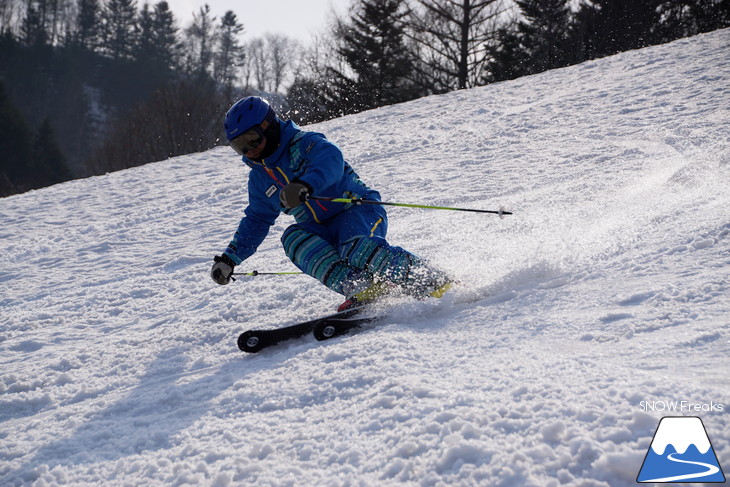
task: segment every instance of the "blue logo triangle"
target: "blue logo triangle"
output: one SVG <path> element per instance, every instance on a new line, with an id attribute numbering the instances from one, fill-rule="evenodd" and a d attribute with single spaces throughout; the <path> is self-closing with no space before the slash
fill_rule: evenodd
<path id="1" fill-rule="evenodd" d="M 718 461 L 702 421 L 699 417 L 664 417 L 660 421 L 646 455 L 641 469 L 637 477 L 637 483 L 668 483 L 681 482 L 724 483 L 726 479 Z"/>

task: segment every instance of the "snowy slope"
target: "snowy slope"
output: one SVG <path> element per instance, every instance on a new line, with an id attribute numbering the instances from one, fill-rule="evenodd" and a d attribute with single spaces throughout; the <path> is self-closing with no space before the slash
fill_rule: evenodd
<path id="1" fill-rule="evenodd" d="M 229 148 L 221 148 L 0 200 L 0 485 L 223 485 L 616 486 L 633 485 L 661 416 L 701 415 L 726 476 L 730 467 L 730 283 L 730 30 L 725 30 L 505 83 L 418 100 L 315 125 L 341 146 L 363 179 L 380 190 L 385 200 L 494 209 L 504 205 L 516 213 L 512 217 L 391 208 L 389 239 L 450 270 L 470 287 L 438 302 L 407 303 L 381 326 L 322 344 L 309 338 L 250 356 L 237 351 L 235 337 L 246 328 L 275 326 L 326 312 L 339 303 L 339 297 L 306 276 L 244 278 L 224 288 L 208 279 L 211 258 L 229 242 L 245 204 L 246 171 Z M 240 270 L 292 271 L 278 238 L 290 221 L 282 216 L 258 252 Z M 645 401 L 724 405 L 723 411 L 646 411 Z"/>

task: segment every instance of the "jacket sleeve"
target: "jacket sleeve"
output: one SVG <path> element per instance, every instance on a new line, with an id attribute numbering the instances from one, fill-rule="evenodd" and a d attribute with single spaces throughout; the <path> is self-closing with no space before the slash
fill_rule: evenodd
<path id="1" fill-rule="evenodd" d="M 304 156 L 309 162 L 308 166 L 303 175 L 297 179 L 309 185 L 315 193 L 321 193 L 330 187 L 338 183 L 344 174 L 345 166 L 344 156 L 338 146 L 328 140 L 321 134 L 314 133 L 311 137 L 306 137 L 299 142 L 304 153 Z"/>
<path id="2" fill-rule="evenodd" d="M 224 253 L 228 256 L 238 265 L 253 254 L 264 240 L 279 214 L 278 210 L 272 207 L 262 195 L 261 191 L 257 189 L 254 175 L 252 173 L 248 184 L 249 204 L 244 211 L 244 215 L 234 236 Z"/>

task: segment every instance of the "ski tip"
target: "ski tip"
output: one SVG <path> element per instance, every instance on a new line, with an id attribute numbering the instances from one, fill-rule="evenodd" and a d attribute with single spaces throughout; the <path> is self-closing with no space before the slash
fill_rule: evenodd
<path id="1" fill-rule="evenodd" d="M 249 353 L 256 353 L 262 349 L 264 345 L 260 337 L 251 331 L 247 331 L 239 335 L 237 342 L 238 348 L 242 351 Z"/>

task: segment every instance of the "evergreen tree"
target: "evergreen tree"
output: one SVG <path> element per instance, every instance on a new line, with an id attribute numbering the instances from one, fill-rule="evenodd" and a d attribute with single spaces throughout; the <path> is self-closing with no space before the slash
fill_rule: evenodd
<path id="1" fill-rule="evenodd" d="M 693 22 L 692 30 L 689 35 L 730 27 L 730 0 L 685 0 L 687 4 L 690 16 Z"/>
<path id="2" fill-rule="evenodd" d="M 661 0 L 592 0 L 591 3 L 582 3 L 576 17 L 576 22 L 573 39 L 583 46 L 583 50 L 587 59 L 606 56 L 633 49 L 649 46 L 659 41 L 657 30 L 660 20 L 659 15 Z"/>
<path id="3" fill-rule="evenodd" d="M 153 15 L 147 2 L 145 2 L 139 12 L 137 20 L 137 41 L 134 50 L 134 57 L 138 62 L 153 63 L 156 49 L 154 35 L 154 26 Z"/>
<path id="4" fill-rule="evenodd" d="M 521 10 L 524 20 L 518 23 L 519 37 L 529 59 L 528 73 L 536 73 L 567 65 L 568 61 L 566 53 L 568 33 L 570 18 L 570 8 L 567 0 L 516 0 L 517 4 Z"/>
<path id="5" fill-rule="evenodd" d="M 515 79 L 530 73 L 531 66 L 529 53 L 522 44 L 520 34 L 518 29 L 517 22 L 498 29 L 496 41 L 489 45 L 490 57 L 485 82 L 495 82 Z"/>
<path id="6" fill-rule="evenodd" d="M 25 45 L 33 47 L 47 45 L 49 38 L 45 25 L 41 9 L 35 6 L 33 2 L 28 2 L 26 11 L 21 28 L 21 39 Z M 40 6 L 42 8 L 44 4 L 43 1 Z"/>
<path id="7" fill-rule="evenodd" d="M 214 70 L 214 78 L 222 82 L 227 86 L 231 86 L 235 77 L 237 68 L 240 66 L 243 56 L 245 55 L 240 41 L 240 37 L 244 29 L 243 25 L 239 23 L 235 14 L 231 11 L 227 11 L 222 18 L 218 30 L 218 48 L 215 55 Z"/>
<path id="8" fill-rule="evenodd" d="M 0 83 L 0 196 L 5 196 L 19 192 L 46 186 L 69 179 L 70 175 L 48 119 L 44 121 L 39 129 L 38 133 L 34 135 L 21 113 L 13 106 L 5 92 L 4 84 Z"/>
<path id="9" fill-rule="evenodd" d="M 151 10 L 149 4 L 145 3 L 139 13 L 137 24 L 138 28 L 138 39 L 135 51 L 135 59 L 142 64 L 154 67 L 156 72 L 167 73 L 176 68 L 179 48 L 177 40 L 177 29 L 175 25 L 174 17 L 166 1 L 160 1 Z"/>
<path id="10" fill-rule="evenodd" d="M 597 10 L 590 5 L 582 2 L 576 12 L 574 12 L 569 32 L 569 43 L 572 47 L 573 54 L 576 62 L 580 62 L 586 60 L 598 57 L 598 51 L 596 37 L 596 33 L 598 29 L 598 25 Z"/>
<path id="11" fill-rule="evenodd" d="M 33 149 L 31 153 L 31 168 L 34 175 L 33 179 L 30 183 L 34 188 L 49 186 L 67 180 L 71 178 L 71 174 L 66 165 L 64 156 L 58 146 L 53 128 L 46 118 L 39 128 L 37 133 L 34 138 Z"/>
<path id="12" fill-rule="evenodd" d="M 215 17 L 211 15 L 209 4 L 205 4 L 197 14 L 193 13 L 193 22 L 185 31 L 187 35 L 186 40 L 187 45 L 186 50 L 188 53 L 186 60 L 187 70 L 191 73 L 204 77 L 208 75 L 211 64 L 213 60 L 213 49 L 215 38 L 215 29 L 214 27 Z"/>
<path id="13" fill-rule="evenodd" d="M 99 15 L 99 5 L 98 0 L 78 0 L 78 12 L 76 20 L 76 31 L 75 40 L 78 45 L 89 51 L 94 51 L 98 48 L 100 40 Z"/>
<path id="14" fill-rule="evenodd" d="M 398 0 L 359 0 L 349 24 L 341 23 L 338 29 L 340 44 L 338 51 L 352 72 L 352 76 L 339 70 L 333 70 L 335 91 L 334 96 L 341 112 L 350 113 L 409 100 L 415 98 L 419 93 L 412 80 L 414 65 L 414 60 L 405 42 L 404 19 L 407 14 L 402 8 L 404 4 Z"/>
<path id="15" fill-rule="evenodd" d="M 285 115 L 289 118 L 300 124 L 308 124 L 315 123 L 329 119 L 329 111 L 327 101 L 324 95 L 326 92 L 326 87 L 322 79 L 317 80 L 301 76 L 296 78 L 289 88 L 286 98 L 288 106 L 288 110 Z"/>
<path id="16" fill-rule="evenodd" d="M 173 70 L 178 66 L 178 62 L 180 47 L 177 37 L 178 30 L 175 24 L 174 16 L 166 1 L 161 1 L 154 5 L 152 20 L 152 37 L 155 48 L 154 53 L 155 62 L 167 70 Z"/>
<path id="17" fill-rule="evenodd" d="M 661 23 L 658 34 L 660 42 L 669 42 L 678 38 L 690 36 L 697 33 L 696 23 L 691 11 L 692 5 L 696 3 L 696 0 L 668 0 L 663 2 L 659 7 L 659 11 L 661 19 Z"/>
<path id="18" fill-rule="evenodd" d="M 0 196 L 6 196 L 17 192 L 25 187 L 29 174 L 28 167 L 32 145 L 32 133 L 22 115 L 12 103 L 6 93 L 4 85 L 0 80 Z"/>
<path id="19" fill-rule="evenodd" d="M 136 0 L 108 0 L 104 14 L 104 32 L 106 52 L 113 60 L 123 60 L 132 59 L 136 44 L 136 29 L 137 31 L 136 20 L 137 16 L 136 9 Z"/>

